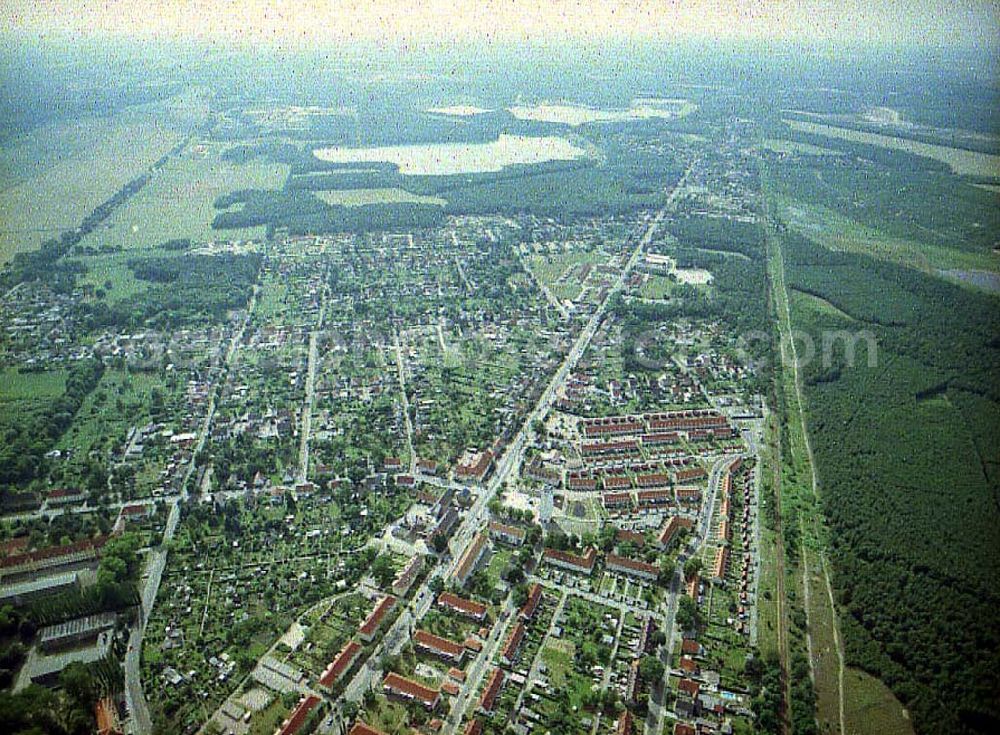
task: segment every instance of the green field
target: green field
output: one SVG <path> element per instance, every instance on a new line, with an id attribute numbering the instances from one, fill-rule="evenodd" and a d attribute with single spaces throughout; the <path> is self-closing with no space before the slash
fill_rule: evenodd
<path id="1" fill-rule="evenodd" d="M 642 297 L 648 299 L 661 300 L 669 298 L 674 285 L 669 277 L 658 275 L 649 275 L 642 285 L 639 292 Z"/>
<path id="2" fill-rule="evenodd" d="M 573 659 L 576 648 L 571 641 L 551 641 L 545 645 L 541 652 L 541 656 L 548 668 L 553 686 L 560 688 L 565 686 L 573 667 Z"/>
<path id="3" fill-rule="evenodd" d="M 131 116 L 119 122 L 84 121 L 49 127 L 33 133 L 34 141 L 18 143 L 0 156 L 0 263 L 7 261 L 16 253 L 38 249 L 42 241 L 79 226 L 84 218 L 128 182 L 145 171 L 183 138 L 183 132 L 165 126 L 152 116 Z M 58 149 L 59 156 L 51 155 L 47 149 Z"/>
<path id="4" fill-rule="evenodd" d="M 0 373 L 0 406 L 8 402 L 27 400 L 42 400 L 56 398 L 64 392 L 67 373 L 63 370 L 40 372 L 20 372 L 15 368 L 5 368 Z"/>
<path id="5" fill-rule="evenodd" d="M 195 242 L 229 239 L 229 235 L 210 228 L 217 211 L 213 205 L 218 196 L 240 189 L 274 189 L 283 186 L 288 167 L 255 159 L 243 164 L 234 164 L 219 159 L 220 148 L 200 146 L 191 146 L 157 172 L 149 183 L 111 216 L 99 229 L 84 239 L 81 245 L 101 249 L 127 250 L 148 249 L 172 239 L 189 239 Z M 264 227 L 242 230 L 236 237 L 245 239 L 263 236 Z"/>
<path id="6" fill-rule="evenodd" d="M 511 560 L 513 552 L 510 548 L 498 547 L 497 551 L 493 555 L 486 570 L 486 574 L 490 581 L 491 587 L 496 587 L 499 583 L 501 574 L 507 567 Z"/>
<path id="7" fill-rule="evenodd" d="M 250 724 L 249 735 L 271 735 L 280 725 L 290 711 L 290 707 L 285 706 L 280 696 L 276 696 L 267 707 L 259 712 L 254 714 Z"/>
<path id="8" fill-rule="evenodd" d="M 406 709 L 402 704 L 390 701 L 383 696 L 375 696 L 370 707 L 362 711 L 359 719 L 369 725 L 382 731 L 388 735 L 403 735 L 412 731 L 407 727 L 408 717 Z"/>
<path id="9" fill-rule="evenodd" d="M 538 255 L 531 255 L 527 260 L 532 272 L 539 281 L 546 285 L 557 299 L 577 299 L 584 285 L 571 275 L 561 282 L 558 280 L 571 269 L 581 264 L 586 263 L 596 265 L 604 262 L 605 258 L 601 253 L 578 250 L 574 250 Z"/>
<path id="10" fill-rule="evenodd" d="M 135 256 L 130 253 L 111 253 L 111 254 L 89 257 L 84 261 L 88 269 L 86 273 L 81 275 L 80 282 L 104 293 L 104 297 L 110 302 L 117 302 L 135 295 L 147 288 L 148 284 L 137 279 L 128 264 L 128 260 Z"/>

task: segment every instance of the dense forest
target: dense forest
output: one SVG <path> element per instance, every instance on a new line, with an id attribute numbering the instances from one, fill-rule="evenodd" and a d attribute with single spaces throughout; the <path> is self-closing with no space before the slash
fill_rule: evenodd
<path id="1" fill-rule="evenodd" d="M 849 253 L 833 253 L 791 232 L 783 237 L 795 328 L 817 336 L 823 332 L 870 333 L 877 343 L 877 355 L 869 362 L 867 340 L 858 340 L 852 362 L 847 340 L 837 339 L 828 360 L 814 359 L 804 369 L 810 431 L 820 478 L 820 493 L 831 530 L 831 552 L 849 664 L 865 669 L 886 682 L 913 713 L 918 730 L 927 733 L 982 732 L 1000 729 L 1000 628 L 995 611 L 1000 602 L 1000 412 L 1000 313 L 994 296 L 959 287 L 913 269 Z"/>
<path id="2" fill-rule="evenodd" d="M 270 191 L 258 190 L 242 190 L 219 198 L 215 203 L 216 207 L 223 210 L 216 215 L 212 224 L 213 228 L 222 230 L 266 225 L 270 228 L 281 228 L 292 234 L 319 234 L 345 231 L 358 232 L 429 227 L 439 224 L 444 216 L 440 206 L 410 203 L 399 203 L 357 206 L 353 207 L 329 205 L 305 190 Z M 237 203 L 243 206 L 233 208 Z"/>

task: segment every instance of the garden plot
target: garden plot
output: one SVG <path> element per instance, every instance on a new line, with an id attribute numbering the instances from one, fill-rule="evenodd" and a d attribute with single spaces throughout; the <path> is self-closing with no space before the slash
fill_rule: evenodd
<path id="1" fill-rule="evenodd" d="M 558 639 L 549 638 L 541 652 L 542 658 L 546 663 L 547 686 L 534 689 L 539 698 L 532 701 L 530 708 L 538 717 L 540 723 L 547 727 L 566 725 L 573 731 L 587 730 L 596 712 L 597 699 L 595 695 L 601 688 L 605 668 L 612 664 L 612 654 L 620 613 L 610 608 L 571 596 L 567 600 L 558 624 L 562 634 Z"/>
<path id="2" fill-rule="evenodd" d="M 172 711 L 171 720 L 189 723 L 204 721 L 230 693 L 234 682 L 243 677 L 273 647 L 301 612 L 350 585 L 357 584 L 370 568 L 375 553 L 346 548 L 342 533 L 323 533 L 331 524 L 322 517 L 331 504 L 324 498 L 300 497 L 297 503 L 282 495 L 278 504 L 272 504 L 269 493 L 242 501 L 232 500 L 213 508 L 208 503 L 194 506 L 182 520 L 147 633 L 151 642 L 144 652 L 144 678 L 148 681 L 170 681 L 170 695 L 152 711 L 156 722 Z M 319 621 L 314 635 L 306 617 L 301 622 L 307 636 L 296 649 L 278 644 L 270 656 L 309 675 L 329 664 L 324 658 L 367 611 L 347 598 Z"/>
<path id="3" fill-rule="evenodd" d="M 183 387 L 179 376 L 165 377 L 156 373 L 106 369 L 96 388 L 87 397 L 70 426 L 55 446 L 65 457 L 53 470 L 61 483 L 89 485 L 94 492 L 103 493 L 108 488 L 105 471 L 98 472 L 92 463 L 95 456 L 123 458 L 130 429 L 154 422 L 163 428 L 139 446 L 141 452 L 133 452 L 127 465 L 115 469 L 112 486 L 126 498 L 148 497 L 161 488 L 169 471 L 168 466 L 177 461 L 178 445 L 172 444 L 167 435 L 174 430 L 181 431 L 185 405 Z"/>
<path id="4" fill-rule="evenodd" d="M 372 603 L 359 593 L 346 593 L 336 597 L 332 604 L 321 604 L 303 618 L 302 624 L 304 635 L 299 645 L 293 650 L 278 643 L 278 650 L 289 654 L 289 663 L 305 672 L 311 681 L 318 679 L 347 642 L 355 638 L 358 628 L 371 611 Z"/>

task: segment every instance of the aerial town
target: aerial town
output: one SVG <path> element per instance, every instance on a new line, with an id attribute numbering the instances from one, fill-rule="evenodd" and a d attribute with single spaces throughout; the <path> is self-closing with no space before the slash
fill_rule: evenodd
<path id="1" fill-rule="evenodd" d="M 54 621 L 70 590 L 85 600 L 104 575 L 103 548 L 130 544 L 138 549 L 137 603 L 43 627 L 16 678 L 14 689 L 56 677 L 68 663 L 101 661 L 113 647 L 124 648 L 124 706 L 106 701 L 107 710 L 184 733 L 301 735 L 317 726 L 354 733 L 398 732 L 402 725 L 430 733 L 557 732 L 624 733 L 652 730 L 732 732 L 753 718 L 744 670 L 756 647 L 760 536 L 757 455 L 763 428 L 762 401 L 742 379 L 751 373 L 721 348 L 731 336 L 718 321 L 686 319 L 660 326 L 659 348 L 685 344 L 684 356 L 638 371 L 622 361 L 623 313 L 629 303 L 665 301 L 671 288 L 694 280 L 709 289 L 712 275 L 676 268 L 661 224 L 693 184 L 681 183 L 662 211 L 562 223 L 539 217 L 452 217 L 434 229 L 207 243 L 212 252 L 258 251 L 262 263 L 246 302 L 218 326 L 177 330 L 105 330 L 82 342 L 66 302 L 86 296 L 18 288 L 4 297 L 6 359 L 46 371 L 94 360 L 103 367 L 97 394 L 88 395 L 63 439 L 45 457 L 54 489 L 22 497 L 9 518 L 20 532 L 4 544 L 2 602 L 47 607 Z M 84 541 L 62 544 L 53 529 L 101 531 Z"/>
<path id="2" fill-rule="evenodd" d="M 78 31 L 65 49 L 51 38 L 13 47 L 0 125 L 0 733 L 40 735 L 977 735 L 999 722 L 1000 568 L 998 315 L 1000 139 L 984 131 L 996 118 L 963 59 L 938 76 L 940 59 L 894 74 L 765 50 L 700 53 L 648 45 L 436 45 L 376 43 L 299 47 L 309 33 L 184 44 L 170 32 L 133 47 Z M 211 36 L 213 12 L 237 26 L 252 20 L 197 4 Z M 189 4 L 168 2 L 177 23 Z M 25 6 L 24 23 L 49 11 Z M 340 21 L 316 9 L 328 31 Z"/>

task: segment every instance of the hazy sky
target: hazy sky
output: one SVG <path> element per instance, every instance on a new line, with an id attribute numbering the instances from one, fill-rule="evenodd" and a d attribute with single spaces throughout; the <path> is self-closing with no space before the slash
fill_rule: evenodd
<path id="1" fill-rule="evenodd" d="M 1000 34 L 1000 0 L 447 0 L 206 0 L 0 0 L 0 28 L 39 34 L 123 34 L 257 42 L 267 39 L 282 43 L 357 40 L 396 43 L 465 40 L 531 41 L 630 37 L 643 38 L 710 37 L 732 39 L 784 39 L 810 42 L 843 41 L 852 43 L 997 45 Z"/>

